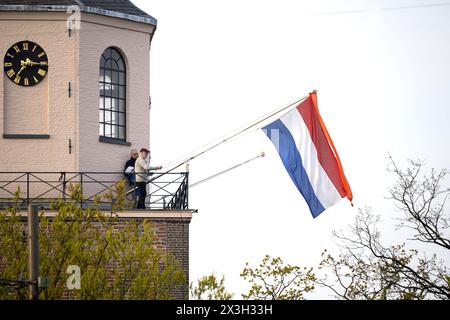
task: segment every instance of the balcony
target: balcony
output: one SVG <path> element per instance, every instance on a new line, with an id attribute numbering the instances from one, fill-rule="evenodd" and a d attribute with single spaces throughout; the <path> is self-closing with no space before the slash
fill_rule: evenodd
<path id="1" fill-rule="evenodd" d="M 126 210 L 133 210 L 135 201 L 134 185 L 129 185 L 122 172 L 0 172 L 0 208 L 4 208 L 14 206 L 24 210 L 30 203 L 49 210 L 52 202 L 59 199 L 70 202 L 77 202 L 82 207 L 88 207 L 95 204 L 102 210 L 113 210 L 117 196 L 120 192 L 117 187 L 118 181 L 125 180 L 126 191 L 121 194 L 128 200 Z M 188 191 L 189 187 L 188 172 L 151 172 L 147 180 L 146 210 L 188 210 Z M 78 190 L 78 196 L 73 196 L 73 189 Z"/>

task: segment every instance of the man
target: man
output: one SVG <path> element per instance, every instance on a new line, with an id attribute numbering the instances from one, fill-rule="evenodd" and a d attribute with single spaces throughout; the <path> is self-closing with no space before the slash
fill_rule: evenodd
<path id="1" fill-rule="evenodd" d="M 146 160 L 149 154 L 149 150 L 145 148 L 142 148 L 139 153 L 139 156 L 136 160 L 135 164 L 136 184 L 138 188 L 138 195 L 139 193 L 138 200 L 137 209 L 145 209 L 145 201 L 147 194 L 146 187 L 146 183 L 148 176 L 148 171 L 153 170 L 158 170 L 162 169 L 162 166 L 152 167 L 150 165 Z"/>
<path id="2" fill-rule="evenodd" d="M 135 162 L 139 155 L 138 151 L 136 149 L 132 149 L 130 152 L 130 158 L 125 164 L 124 170 L 124 174 L 128 181 L 130 187 L 134 186 L 135 182 L 135 176 L 133 170 L 134 172 Z"/>
<path id="3" fill-rule="evenodd" d="M 124 172 L 124 176 L 127 178 L 130 189 L 136 188 L 131 194 L 133 203 L 133 207 L 136 207 L 136 200 L 138 196 L 138 190 L 135 185 L 136 179 L 134 171 L 135 162 L 139 155 L 138 151 L 136 149 L 132 149 L 130 152 L 130 159 L 125 163 Z"/>

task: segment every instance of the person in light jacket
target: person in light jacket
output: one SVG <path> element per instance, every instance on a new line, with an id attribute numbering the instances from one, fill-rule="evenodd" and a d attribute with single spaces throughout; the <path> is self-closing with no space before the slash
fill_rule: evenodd
<path id="1" fill-rule="evenodd" d="M 163 166 L 151 167 L 149 163 L 151 158 L 150 156 L 149 161 L 146 160 L 149 154 L 149 150 L 145 148 L 142 148 L 139 153 L 139 157 L 136 160 L 135 164 L 136 184 L 138 188 L 138 198 L 137 209 L 145 209 L 145 200 L 147 195 L 146 184 L 148 176 L 148 172 L 152 170 L 161 170 Z"/>

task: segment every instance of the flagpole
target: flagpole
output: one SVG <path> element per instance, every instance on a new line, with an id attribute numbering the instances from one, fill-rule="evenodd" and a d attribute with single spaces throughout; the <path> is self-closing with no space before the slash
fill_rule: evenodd
<path id="1" fill-rule="evenodd" d="M 309 97 L 310 95 L 300 98 L 281 108 L 271 112 L 259 118 L 240 128 L 233 131 L 238 131 L 235 133 L 231 133 L 226 135 L 222 138 L 217 139 L 202 147 L 206 149 L 199 148 L 201 151 L 199 151 L 179 162 L 178 161 L 170 163 L 167 165 L 170 169 L 166 171 L 166 173 L 170 172 L 187 163 L 198 157 L 227 142 L 239 136 L 249 130 L 253 128 L 278 115 L 283 112 L 286 113 L 295 107 L 301 102 Z M 177 165 L 171 168 L 170 168 L 172 163 L 176 163 Z M 255 129 L 259 129 L 260 127 Z M 208 145 L 212 145 L 208 147 Z"/>
<path id="2" fill-rule="evenodd" d="M 246 164 L 259 158 L 261 158 L 265 156 L 265 153 L 263 152 L 262 151 L 259 155 L 240 163 L 233 166 L 227 169 L 221 171 L 206 178 L 200 180 L 196 182 L 189 185 L 190 189 L 191 188 L 198 185 L 203 183 L 209 180 L 217 177 L 228 172 L 233 170 Z"/>

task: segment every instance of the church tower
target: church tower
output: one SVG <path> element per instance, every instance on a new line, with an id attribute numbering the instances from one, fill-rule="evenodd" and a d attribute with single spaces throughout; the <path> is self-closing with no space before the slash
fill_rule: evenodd
<path id="1" fill-rule="evenodd" d="M 156 27 L 156 19 L 141 10 L 126 0 L 72 0 L 49 1 L 45 0 L 3 0 L 0 4 L 0 52 L 4 65 L 4 71 L 0 81 L 0 152 L 1 156 L 0 171 L 77 172 L 102 171 L 119 172 L 123 170 L 123 160 L 127 158 L 131 147 L 149 147 L 149 119 L 150 83 L 149 74 L 150 46 Z"/>
<path id="2" fill-rule="evenodd" d="M 82 208 L 97 201 L 96 197 L 114 189 L 115 183 L 123 178 L 124 162 L 129 159 L 131 149 L 149 148 L 150 104 L 150 48 L 158 21 L 126 0 L 1 0 L 0 5 L 0 57 L 4 63 L 0 81 L 0 210 L 17 203 L 18 196 L 22 217 L 26 217 L 25 207 L 33 204 L 45 209 L 44 214 L 51 219 L 56 215 L 48 204 L 56 198 L 79 202 Z M 113 227 L 121 229 L 125 222 L 151 220 L 158 250 L 170 251 L 179 262 L 185 274 L 185 281 L 172 290 L 172 296 L 179 299 L 187 297 L 189 285 L 189 226 L 194 210 L 188 209 L 188 172 L 167 172 L 153 175 L 147 185 L 146 210 L 136 210 L 131 207 L 119 212 L 113 212 L 113 200 L 100 209 L 118 218 Z M 82 199 L 71 199 L 68 190 L 71 183 L 79 184 L 83 195 Z M 128 199 L 134 195 L 132 187 L 127 194 Z"/>

